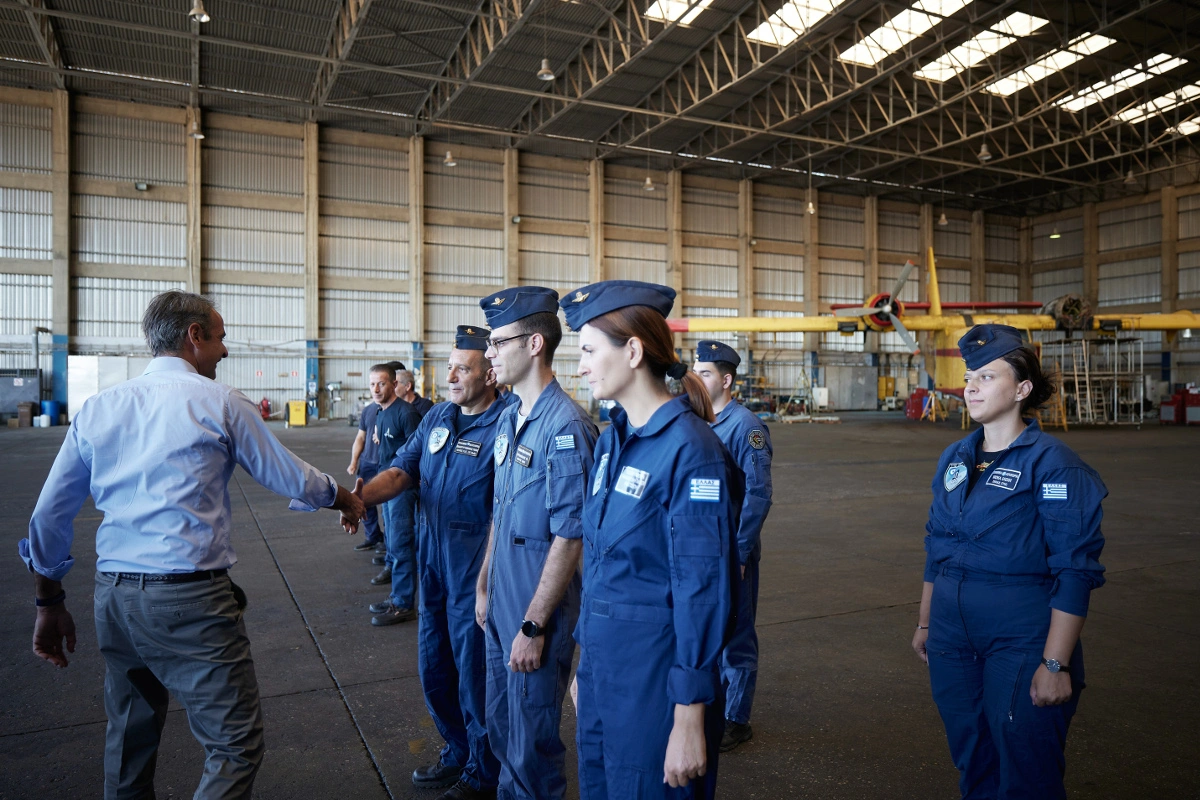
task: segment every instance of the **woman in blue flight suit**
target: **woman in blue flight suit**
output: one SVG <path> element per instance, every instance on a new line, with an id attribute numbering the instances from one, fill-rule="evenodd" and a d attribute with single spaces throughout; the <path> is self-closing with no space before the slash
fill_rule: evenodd
<path id="1" fill-rule="evenodd" d="M 575 635 L 582 649 L 576 682 L 577 740 L 581 800 L 709 797 L 715 792 L 717 758 L 723 727 L 719 656 L 731 630 L 737 562 L 734 539 L 743 489 L 742 475 L 708 424 L 714 417 L 702 382 L 675 358 L 666 318 L 676 293 L 667 287 L 633 281 L 610 281 L 580 288 L 560 301 L 571 329 L 580 332 L 580 371 L 597 399 L 613 399 L 621 405 L 597 443 L 591 482 L 584 506 L 584 568 L 582 608 Z M 665 377 L 683 381 L 685 396 L 672 396 Z"/>
<path id="2" fill-rule="evenodd" d="M 1033 352 L 1014 327 L 979 324 L 958 341 L 967 368 L 964 398 L 972 418 L 983 427 L 943 452 L 933 483 L 934 497 L 927 526 L 925 581 L 913 648 L 929 667 L 933 696 L 944 723 L 963 798 L 1064 798 L 1064 749 L 1067 730 L 1084 683 L 1081 635 L 1091 590 L 1103 585 L 1101 503 L 1107 492 L 1099 476 L 1070 449 L 1021 416 L 1046 402 L 1055 391 Z"/>

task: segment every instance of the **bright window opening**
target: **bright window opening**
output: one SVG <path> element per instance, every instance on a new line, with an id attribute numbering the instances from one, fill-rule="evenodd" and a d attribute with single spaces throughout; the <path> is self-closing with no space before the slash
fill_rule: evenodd
<path id="1" fill-rule="evenodd" d="M 1074 112 L 1078 112 L 1091 105 L 1115 95 L 1122 91 L 1138 86 L 1155 76 L 1163 74 L 1187 63 L 1184 59 L 1176 58 L 1166 54 L 1160 54 L 1154 58 L 1119 73 L 1109 80 L 1099 82 L 1080 92 L 1058 101 L 1057 105 Z"/>
<path id="2" fill-rule="evenodd" d="M 1085 57 L 1094 54 L 1115 43 L 1115 40 L 1096 34 L 1084 34 L 1071 41 L 1066 47 L 1052 52 L 1021 70 L 1006 77 L 994 81 L 985 87 L 985 91 L 1002 96 L 1008 96 L 1037 83 L 1063 70 Z"/>
<path id="3" fill-rule="evenodd" d="M 1200 118 L 1196 118 L 1184 122 L 1170 129 L 1176 133 L 1183 136 L 1189 136 L 1200 132 Z"/>
<path id="4" fill-rule="evenodd" d="M 785 47 L 807 33 L 812 27 L 832 13 L 832 12 L 846 0 L 790 0 L 787 4 L 747 35 L 748 39 L 779 47 Z"/>
<path id="5" fill-rule="evenodd" d="M 1131 124 L 1140 123 L 1153 116 L 1166 113 L 1186 103 L 1197 100 L 1200 96 L 1200 84 L 1189 84 L 1167 94 L 1133 107 L 1117 114 L 1115 118 Z"/>
<path id="6" fill-rule="evenodd" d="M 685 25 L 692 23 L 714 0 L 698 0 L 692 4 L 684 0 L 657 0 L 645 11 L 645 16 L 668 23 L 678 20 Z"/>
<path id="7" fill-rule="evenodd" d="M 911 8 L 900 13 L 890 21 L 838 56 L 841 60 L 866 66 L 874 66 L 938 24 L 944 19 L 959 11 L 969 4 L 970 0 L 920 0 Z"/>
<path id="8" fill-rule="evenodd" d="M 1016 12 L 997 23 L 916 72 L 915 76 L 923 79 L 944 82 L 969 68 L 976 66 L 1007 47 L 1019 38 L 1029 36 L 1047 24 L 1047 20 Z"/>

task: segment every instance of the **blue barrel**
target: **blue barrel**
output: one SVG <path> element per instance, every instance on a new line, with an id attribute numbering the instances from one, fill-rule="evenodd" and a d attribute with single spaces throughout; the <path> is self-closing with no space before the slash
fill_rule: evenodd
<path id="1" fill-rule="evenodd" d="M 61 402 L 53 400 L 45 400 L 41 402 L 41 413 L 50 417 L 50 425 L 54 426 L 59 424 L 59 420 L 61 411 Z"/>

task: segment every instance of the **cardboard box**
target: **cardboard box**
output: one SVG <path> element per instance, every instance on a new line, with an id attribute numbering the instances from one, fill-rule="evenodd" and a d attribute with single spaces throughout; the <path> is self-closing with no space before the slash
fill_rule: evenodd
<path id="1" fill-rule="evenodd" d="M 33 418 L 39 411 L 36 403 L 28 402 L 18 403 L 18 414 L 17 418 L 19 427 L 32 427 L 33 423 Z"/>

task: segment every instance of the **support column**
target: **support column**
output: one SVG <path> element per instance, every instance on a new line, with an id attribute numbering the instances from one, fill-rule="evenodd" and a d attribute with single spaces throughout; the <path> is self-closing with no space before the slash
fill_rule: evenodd
<path id="1" fill-rule="evenodd" d="M 1099 272 L 1098 253 L 1098 218 L 1095 203 L 1090 202 L 1083 205 L 1083 251 L 1082 272 L 1083 294 L 1093 309 L 1098 308 Z"/>
<path id="2" fill-rule="evenodd" d="M 1018 247 L 1019 292 L 1018 301 L 1033 301 L 1032 270 L 1032 243 L 1033 221 L 1032 217 L 1021 217 L 1020 223 Z"/>
<path id="3" fill-rule="evenodd" d="M 750 242 L 754 235 L 753 218 L 753 183 L 747 179 L 742 179 L 738 185 L 737 233 L 738 240 L 737 261 L 737 288 L 739 303 L 739 315 L 743 317 L 755 317 L 754 290 L 755 286 L 754 265 L 754 252 Z M 746 337 L 748 350 L 753 351 L 756 344 L 754 333 L 748 333 Z"/>
<path id="4" fill-rule="evenodd" d="M 680 317 L 683 313 L 683 230 L 682 173 L 676 169 L 667 173 L 667 202 L 668 252 L 668 283 L 677 293 L 677 301 L 671 312 L 670 317 Z"/>
<path id="5" fill-rule="evenodd" d="M 1161 261 L 1162 313 L 1170 313 L 1177 310 L 1178 300 L 1178 198 L 1176 186 L 1163 186 L 1160 192 L 1161 234 Z"/>
<path id="6" fill-rule="evenodd" d="M 409 211 L 408 234 L 408 263 L 409 277 L 408 296 L 409 318 L 409 336 L 414 352 L 423 347 L 425 336 L 424 246 L 424 138 L 417 136 L 409 138 L 408 163 L 408 195 Z M 414 388 L 423 396 L 428 396 L 426 390 L 430 382 L 426 379 L 425 370 L 421 368 L 420 386 Z"/>
<path id="7" fill-rule="evenodd" d="M 53 91 L 52 124 L 52 173 L 51 177 L 52 203 L 52 383 L 51 396 L 66 408 L 67 398 L 67 373 L 72 309 L 71 264 L 73 259 L 71 236 L 70 157 L 70 100 L 67 91 L 58 89 Z"/>
<path id="8" fill-rule="evenodd" d="M 321 383 L 319 352 L 319 238 L 319 133 L 317 123 L 308 121 L 304 126 L 303 150 L 304 180 L 305 279 L 304 286 L 306 357 L 306 389 L 311 415 L 319 417 L 319 408 L 316 401 Z"/>
<path id="9" fill-rule="evenodd" d="M 986 231 L 984 213 L 981 209 L 972 212 L 970 234 L 970 301 L 975 302 L 986 302 Z"/>
<path id="10" fill-rule="evenodd" d="M 604 161 L 597 159 L 589 162 L 588 178 L 589 263 L 589 283 L 595 283 L 605 280 L 607 273 L 604 258 L 605 188 Z"/>
<path id="11" fill-rule="evenodd" d="M 864 301 L 879 290 L 880 284 L 878 249 L 878 198 L 872 195 L 865 198 L 864 207 Z M 876 354 L 880 353 L 880 336 L 877 332 L 867 329 L 864 335 L 864 352 Z"/>
<path id="12" fill-rule="evenodd" d="M 187 198 L 186 225 L 187 251 L 186 255 L 187 275 L 187 291 L 199 294 L 202 290 L 202 241 L 201 237 L 202 219 L 201 213 L 202 193 L 202 173 L 201 140 L 188 135 L 185 144 L 185 163 Z M 199 108 L 188 107 L 186 123 L 188 130 L 202 130 Z"/>
<path id="13" fill-rule="evenodd" d="M 518 286 L 520 276 L 519 225 L 512 222 L 519 214 L 519 151 L 514 148 L 504 150 L 503 171 L 504 214 L 503 242 L 504 254 L 504 287 Z"/>
<path id="14" fill-rule="evenodd" d="M 815 189 L 811 188 L 806 191 L 806 209 L 804 216 L 805 233 L 804 238 L 805 245 L 804 286 L 804 316 L 809 317 L 819 316 L 820 308 L 819 296 L 820 290 L 819 242 L 820 238 L 819 192 Z M 804 350 L 812 353 L 812 364 L 816 365 L 816 355 L 820 348 L 821 332 L 805 332 L 804 341 Z M 807 205 L 812 205 L 815 213 L 807 213 Z"/>

